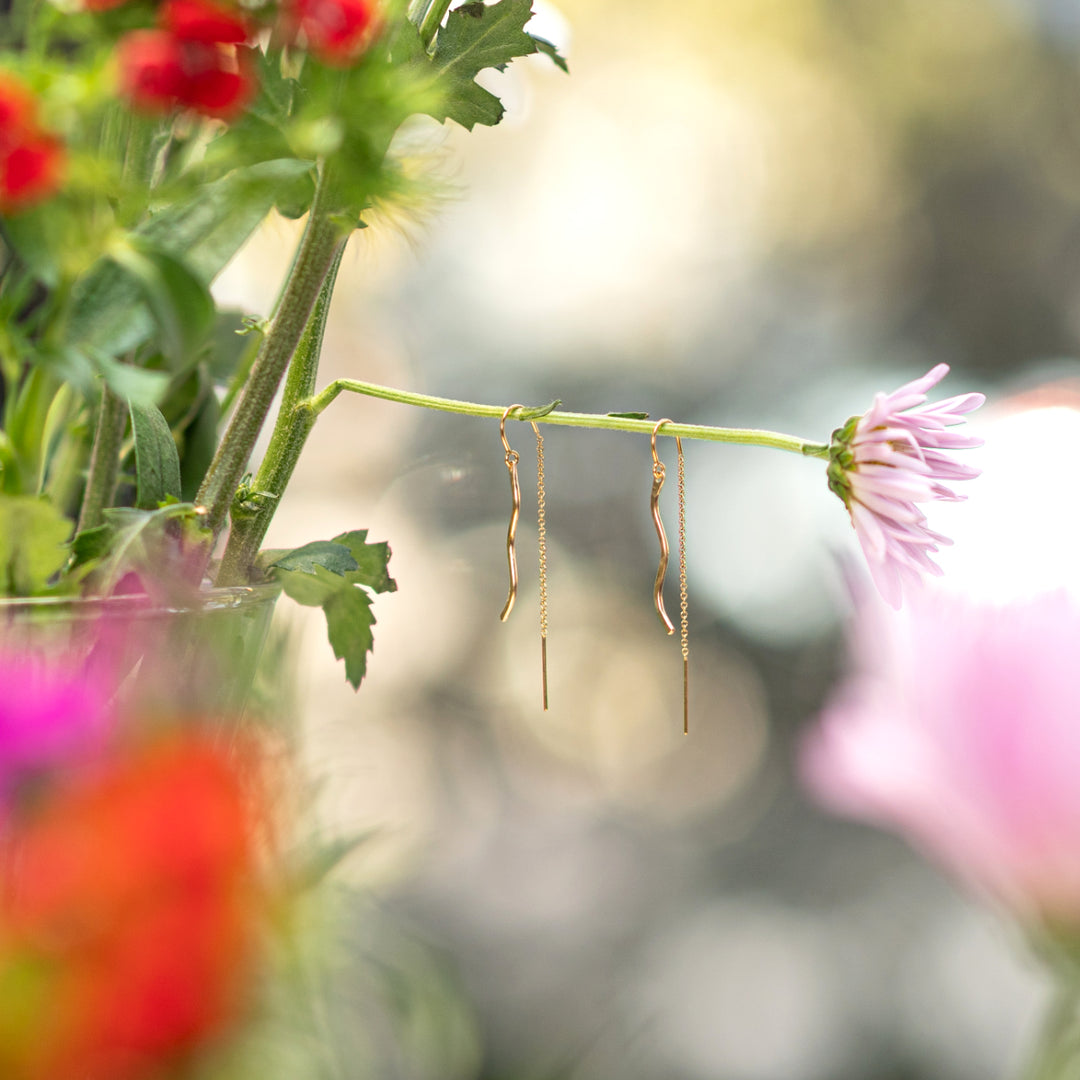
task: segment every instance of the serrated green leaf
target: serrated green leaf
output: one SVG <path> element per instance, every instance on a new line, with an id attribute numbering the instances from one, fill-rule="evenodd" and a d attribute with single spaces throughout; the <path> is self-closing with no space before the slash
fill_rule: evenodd
<path id="1" fill-rule="evenodd" d="M 323 607 L 327 622 L 329 640 L 336 657 L 345 661 L 347 681 L 357 690 L 366 672 L 366 656 L 373 647 L 372 626 L 376 621 L 372 612 L 370 596 L 359 587 L 352 585 L 346 585 L 329 598 Z"/>
<path id="2" fill-rule="evenodd" d="M 60 570 L 68 560 L 67 542 L 72 532 L 72 523 L 48 502 L 35 496 L 19 495 L 0 495 L 0 596 L 33 596 L 45 590 L 49 578 Z"/>
<path id="3" fill-rule="evenodd" d="M 304 606 L 322 607 L 336 592 L 345 587 L 354 588 L 340 575 L 334 574 L 316 563 L 308 570 L 288 570 L 277 568 L 274 572 L 275 576 L 281 583 L 284 591 L 290 598 Z"/>
<path id="4" fill-rule="evenodd" d="M 469 3 L 450 12 L 445 26 L 439 31 L 432 63 L 433 71 L 443 91 L 441 101 L 429 108 L 429 114 L 439 121 L 452 119 L 470 130 L 477 124 L 494 125 L 501 120 L 504 110 L 498 98 L 481 87 L 473 80 L 485 68 L 500 68 L 514 59 L 537 52 L 537 41 L 523 30 L 532 15 L 531 0 L 500 0 L 496 4 Z"/>
<path id="5" fill-rule="evenodd" d="M 370 609 L 371 598 L 363 587 L 379 592 L 396 591 L 396 582 L 386 573 L 391 551 L 386 543 L 366 544 L 367 530 L 355 530 L 340 535 L 332 541 L 314 542 L 289 552 L 263 552 L 258 562 L 271 572 L 291 599 L 303 605 L 322 607 L 327 620 L 329 638 L 336 656 L 345 661 L 347 680 L 357 689 L 366 671 L 366 654 L 372 647 L 371 627 L 376 622 Z"/>
<path id="6" fill-rule="evenodd" d="M 567 61 L 558 51 L 555 45 L 551 42 L 534 34 L 530 34 L 536 46 L 536 52 L 540 53 L 549 57 L 556 66 L 569 75 L 569 69 Z"/>
<path id="7" fill-rule="evenodd" d="M 352 582 L 366 586 L 377 593 L 397 591 L 396 581 L 388 575 L 388 563 L 392 552 L 386 542 L 366 543 L 368 530 L 354 530 L 335 537 L 333 543 L 346 546 L 355 562 L 355 570 L 344 575 Z"/>
<path id="8" fill-rule="evenodd" d="M 320 566 L 334 574 L 343 577 L 347 572 L 356 570 L 358 565 L 346 544 L 336 541 L 315 541 L 289 552 L 275 561 L 272 565 L 277 568 L 288 571 L 302 571 L 313 575 L 315 566 Z"/>
<path id="9" fill-rule="evenodd" d="M 180 463 L 177 448 L 167 421 L 155 406 L 140 406 L 129 403 L 135 451 L 137 488 L 136 505 L 138 509 L 153 510 L 171 497 L 179 500 L 181 489 Z"/>

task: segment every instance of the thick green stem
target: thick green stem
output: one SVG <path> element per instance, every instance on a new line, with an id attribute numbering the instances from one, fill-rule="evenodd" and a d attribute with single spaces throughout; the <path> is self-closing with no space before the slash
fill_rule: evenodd
<path id="1" fill-rule="evenodd" d="M 476 417 L 501 418 L 506 406 L 481 404 L 431 396 L 349 379 L 340 379 L 330 384 L 308 403 L 316 417 L 341 393 L 346 391 L 414 406 Z M 780 433 L 757 429 L 716 427 L 669 422 L 664 424 L 661 434 L 665 436 L 727 443 L 770 447 L 811 457 L 826 459 L 829 453 L 828 445 Z M 603 414 L 588 414 L 556 411 L 552 409 L 521 409 L 511 414 L 510 419 L 574 427 L 622 431 L 643 434 L 652 434 L 656 421 Z"/>
<path id="2" fill-rule="evenodd" d="M 346 238 L 345 232 L 334 217 L 325 170 L 320 179 L 304 235 L 270 330 L 265 337 L 247 383 L 205 478 L 196 496 L 196 503 L 207 509 L 206 524 L 216 536 L 225 525 L 231 503 L 284 373 L 298 345 L 322 286 Z"/>
<path id="3" fill-rule="evenodd" d="M 419 34 L 426 48 L 430 47 L 450 6 L 450 0 L 434 0 L 426 10 L 419 24 Z"/>
<path id="4" fill-rule="evenodd" d="M 221 586 L 246 584 L 260 546 L 314 424 L 317 415 L 308 402 L 315 388 L 324 332 L 333 291 L 344 248 L 340 247 L 321 289 L 307 326 L 288 370 L 277 420 L 265 455 L 253 484 L 248 508 L 242 514 L 234 511 L 232 526 L 216 583 Z"/>
<path id="5" fill-rule="evenodd" d="M 110 391 L 103 381 L 101 400 L 82 507 L 77 528 L 78 532 L 98 526 L 103 522 L 103 510 L 111 504 L 119 470 L 119 455 L 124 432 L 127 412 L 125 402 Z"/>

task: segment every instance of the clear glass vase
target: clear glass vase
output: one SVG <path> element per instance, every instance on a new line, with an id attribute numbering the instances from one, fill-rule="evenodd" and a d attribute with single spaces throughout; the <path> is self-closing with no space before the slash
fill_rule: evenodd
<path id="1" fill-rule="evenodd" d="M 206 589 L 178 601 L 157 602 L 145 596 L 0 598 L 0 651 L 58 663 L 106 683 L 134 710 L 176 717 L 183 714 L 238 716 L 244 712 L 260 661 L 280 588 L 275 583 L 261 586 Z"/>

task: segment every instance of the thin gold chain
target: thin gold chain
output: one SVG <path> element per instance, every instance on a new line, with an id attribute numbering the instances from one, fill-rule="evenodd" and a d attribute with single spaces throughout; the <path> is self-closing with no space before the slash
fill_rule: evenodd
<path id="1" fill-rule="evenodd" d="M 537 488 L 538 522 L 539 583 L 542 670 L 543 708 L 547 711 L 548 705 L 547 653 L 548 613 L 547 576 L 545 479 L 543 437 L 537 425 L 533 424 L 537 445 Z"/>
<path id="2" fill-rule="evenodd" d="M 537 427 L 536 431 L 537 451 L 537 480 L 538 526 L 539 575 L 540 619 L 541 635 L 546 638 L 548 629 L 547 565 L 546 542 L 546 515 L 545 492 L 544 449 L 543 437 Z"/>

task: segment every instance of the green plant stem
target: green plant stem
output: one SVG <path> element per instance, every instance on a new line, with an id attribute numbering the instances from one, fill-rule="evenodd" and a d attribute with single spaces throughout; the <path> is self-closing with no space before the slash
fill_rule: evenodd
<path id="1" fill-rule="evenodd" d="M 1022 1080 L 1080 1080 L 1080 996 L 1075 985 L 1067 984 L 1060 986 L 1045 1021 L 1035 1053 L 1021 1073 Z"/>
<path id="2" fill-rule="evenodd" d="M 501 418 L 506 406 L 481 404 L 431 396 L 349 379 L 339 379 L 329 385 L 307 403 L 316 417 L 340 394 L 345 391 L 409 405 L 474 417 Z M 829 445 L 780 433 L 758 429 L 732 428 L 676 423 L 665 423 L 660 435 L 725 443 L 769 447 L 811 457 L 827 459 L 829 452 Z M 538 409 L 522 409 L 511 414 L 510 419 L 563 426 L 651 434 L 657 422 L 602 414 L 590 414 Z"/>
<path id="3" fill-rule="evenodd" d="M 344 248 L 338 250 L 318 296 L 312 313 L 288 370 L 277 420 L 265 455 L 252 485 L 253 491 L 249 501 L 253 507 L 240 514 L 234 510 L 232 526 L 216 583 L 220 586 L 246 584 L 259 548 L 315 422 L 316 414 L 309 404 L 310 396 L 314 393 L 323 338 L 333 291 Z"/>
<path id="4" fill-rule="evenodd" d="M 425 47 L 429 49 L 450 6 L 450 0 L 434 0 L 427 9 L 420 22 L 418 28 L 420 37 Z"/>
<path id="5" fill-rule="evenodd" d="M 235 493 L 282 378 L 303 333 L 321 288 L 346 237 L 346 232 L 335 219 L 325 167 L 319 180 L 305 231 L 273 322 L 263 341 L 249 378 L 205 478 L 196 495 L 196 504 L 207 508 L 206 524 L 215 536 L 223 529 Z"/>
<path id="6" fill-rule="evenodd" d="M 111 504 L 119 470 L 120 453 L 127 413 L 125 402 L 110 391 L 107 385 L 102 382 L 102 393 L 83 502 L 77 528 L 78 533 L 102 524 L 104 509 Z"/>

